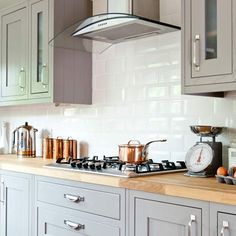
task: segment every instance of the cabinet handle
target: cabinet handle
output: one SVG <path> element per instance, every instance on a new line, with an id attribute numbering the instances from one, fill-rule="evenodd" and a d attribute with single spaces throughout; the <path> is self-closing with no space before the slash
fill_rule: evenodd
<path id="1" fill-rule="evenodd" d="M 190 218 L 190 220 L 188 224 L 188 236 L 191 236 L 192 235 L 191 232 L 193 222 L 196 222 L 196 216 L 195 215 L 191 215 Z"/>
<path id="2" fill-rule="evenodd" d="M 64 198 L 72 202 L 80 202 L 85 200 L 84 197 L 67 194 L 64 194 Z"/>
<path id="3" fill-rule="evenodd" d="M 229 222 L 227 221 L 223 221 L 223 225 L 221 230 L 220 235 L 223 236 L 226 234 L 224 233 L 226 229 L 229 229 Z"/>
<path id="4" fill-rule="evenodd" d="M 72 222 L 68 220 L 64 220 L 64 224 L 70 228 L 74 230 L 78 231 L 82 229 L 85 229 L 85 225 L 77 223 Z"/>
<path id="5" fill-rule="evenodd" d="M 25 81 L 26 83 L 25 79 L 26 81 L 25 74 L 25 69 L 22 67 L 20 70 L 19 82 L 19 86 L 21 89 L 23 91 L 25 87 Z"/>
<path id="6" fill-rule="evenodd" d="M 195 70 L 196 71 L 200 71 L 200 35 L 199 34 L 195 35 L 195 36 L 193 44 L 193 63 Z"/>
<path id="7" fill-rule="evenodd" d="M 47 68 L 47 64 L 43 64 L 42 67 L 42 83 L 45 88 L 48 84 Z"/>
<path id="8" fill-rule="evenodd" d="M 5 193 L 4 195 L 5 187 L 4 181 L 1 181 L 1 202 L 4 203 L 4 197 Z"/>
<path id="9" fill-rule="evenodd" d="M 0 201 L 4 204 L 5 203 L 6 195 L 6 187 L 4 181 L 1 181 L 1 200 Z"/>

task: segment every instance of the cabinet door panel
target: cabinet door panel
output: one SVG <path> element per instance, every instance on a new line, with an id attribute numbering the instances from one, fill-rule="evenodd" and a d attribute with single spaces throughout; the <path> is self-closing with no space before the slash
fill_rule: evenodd
<path id="1" fill-rule="evenodd" d="M 1 205 L 1 235 L 14 236 L 29 236 L 29 206 L 28 208 L 29 200 L 29 185 L 28 180 L 11 176 L 2 175 L 1 180 L 3 187 L 2 191 L 4 196 L 3 197 Z"/>
<path id="2" fill-rule="evenodd" d="M 26 12 L 26 8 L 24 8 L 7 15 L 2 16 L 2 33 L 1 37 L 2 43 L 1 42 L 2 62 L 2 97 L 13 97 L 13 99 L 19 99 L 24 98 L 27 92 L 26 69 L 26 55 L 27 35 Z"/>
<path id="3" fill-rule="evenodd" d="M 191 26 L 192 56 L 192 78 L 219 75 L 232 74 L 232 0 L 191 0 L 191 18 L 192 22 Z M 209 83 L 209 81 L 204 81 L 204 77 L 201 80 L 203 84 L 205 83 Z"/>
<path id="4" fill-rule="evenodd" d="M 236 219 L 236 215 L 231 214 L 221 213 L 219 211 L 218 216 L 218 224 L 217 235 L 220 236 L 232 236 L 236 235 L 236 224 L 235 226 Z"/>
<path id="5" fill-rule="evenodd" d="M 31 39 L 31 74 L 30 78 L 31 84 L 31 94 L 43 93 L 47 93 L 49 89 L 49 80 L 48 75 L 49 77 L 48 58 L 48 37 L 49 39 L 48 32 L 49 28 L 48 27 L 49 22 L 48 15 L 48 0 L 44 0 L 35 3 L 31 5 L 31 10 L 30 8 L 31 16 L 31 27 L 30 31 Z"/>
<path id="6" fill-rule="evenodd" d="M 78 236 L 82 235 L 91 236 L 121 236 L 119 227 L 112 226 L 108 223 L 102 222 L 102 223 L 97 220 L 94 220 L 92 215 L 85 214 L 81 212 L 59 207 L 47 205 L 42 206 L 41 204 L 38 208 L 38 235 L 42 236 L 46 235 L 51 236 Z M 83 225 L 81 229 L 74 229 L 68 225 L 75 225 L 77 224 Z"/>
<path id="7" fill-rule="evenodd" d="M 135 202 L 136 213 L 135 216 L 135 236 L 167 236 L 171 235 L 180 236 L 189 235 L 188 230 L 192 236 L 201 236 L 201 209 L 186 207 L 184 206 L 165 203 L 148 200 L 140 199 L 136 199 Z"/>

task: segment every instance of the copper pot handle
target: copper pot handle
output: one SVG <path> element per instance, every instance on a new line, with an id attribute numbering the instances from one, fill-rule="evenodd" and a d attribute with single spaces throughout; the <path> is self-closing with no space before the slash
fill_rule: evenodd
<path id="1" fill-rule="evenodd" d="M 157 142 L 164 142 L 168 141 L 165 139 L 161 139 L 163 140 L 157 140 L 151 141 L 145 144 L 145 145 L 142 151 L 142 157 L 145 158 L 146 158 L 147 154 L 148 154 L 147 150 L 150 144 Z"/>
<path id="2" fill-rule="evenodd" d="M 140 141 L 138 140 L 129 140 L 128 145 L 132 145 L 132 141 L 133 142 L 136 142 L 136 144 L 141 145 Z M 134 143 L 134 144 L 135 144 L 135 143 Z"/>

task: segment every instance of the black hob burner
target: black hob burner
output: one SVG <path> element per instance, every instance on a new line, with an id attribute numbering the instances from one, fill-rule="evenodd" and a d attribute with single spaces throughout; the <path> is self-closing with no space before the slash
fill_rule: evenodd
<path id="1" fill-rule="evenodd" d="M 77 159 L 73 159 L 71 158 L 66 161 L 64 158 L 60 158 L 54 163 L 46 165 L 45 167 L 52 168 L 58 168 L 66 170 L 98 174 L 114 176 L 123 177 L 134 177 L 150 175 L 168 173 L 186 171 L 186 166 L 184 161 L 173 162 L 166 160 L 159 162 L 155 162 L 151 159 L 144 163 L 140 164 L 126 163 L 121 161 L 118 156 L 103 156 L 103 159 L 99 159 L 98 155 L 91 158 L 89 157 L 85 157 Z"/>

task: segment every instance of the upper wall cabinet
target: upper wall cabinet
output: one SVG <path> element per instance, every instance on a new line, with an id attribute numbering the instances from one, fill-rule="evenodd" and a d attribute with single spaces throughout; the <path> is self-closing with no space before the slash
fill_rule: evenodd
<path id="1" fill-rule="evenodd" d="M 235 3 L 231 0 L 182 0 L 182 14 L 183 18 L 182 23 L 182 65 L 183 93 L 189 94 L 215 92 L 221 92 L 233 90 L 236 90 L 235 67 L 235 54 L 234 37 L 235 33 L 234 20 L 236 11 L 235 10 Z"/>
<path id="2" fill-rule="evenodd" d="M 16 100 L 23 99 L 27 98 L 27 84 L 26 79 L 28 71 L 27 68 L 27 48 L 28 44 L 27 33 L 27 10 L 26 6 L 22 5 L 16 10 L 12 12 L 8 12 L 1 16 L 1 83 L 1 96 L 2 94 L 1 100 Z"/>
<path id="3" fill-rule="evenodd" d="M 48 15 L 49 17 L 48 8 L 48 0 L 42 0 L 44 1 L 31 2 L 30 7 L 30 16 L 29 20 L 30 24 L 30 39 L 31 45 L 30 58 L 31 56 L 30 65 L 30 94 L 44 93 L 48 93 L 49 91 L 48 69 L 49 57 L 48 41 L 49 37 L 49 28 L 48 24 L 49 22 Z"/>
<path id="4" fill-rule="evenodd" d="M 22 0 L 22 3 L 0 10 L 1 30 L 1 80 L 0 106 L 6 105 L 29 104 L 50 102 L 57 103 L 88 104 L 92 104 L 92 53 L 84 52 L 49 45 L 50 40 L 63 31 L 69 26 L 80 20 L 92 15 L 91 1 L 85 0 Z"/>

